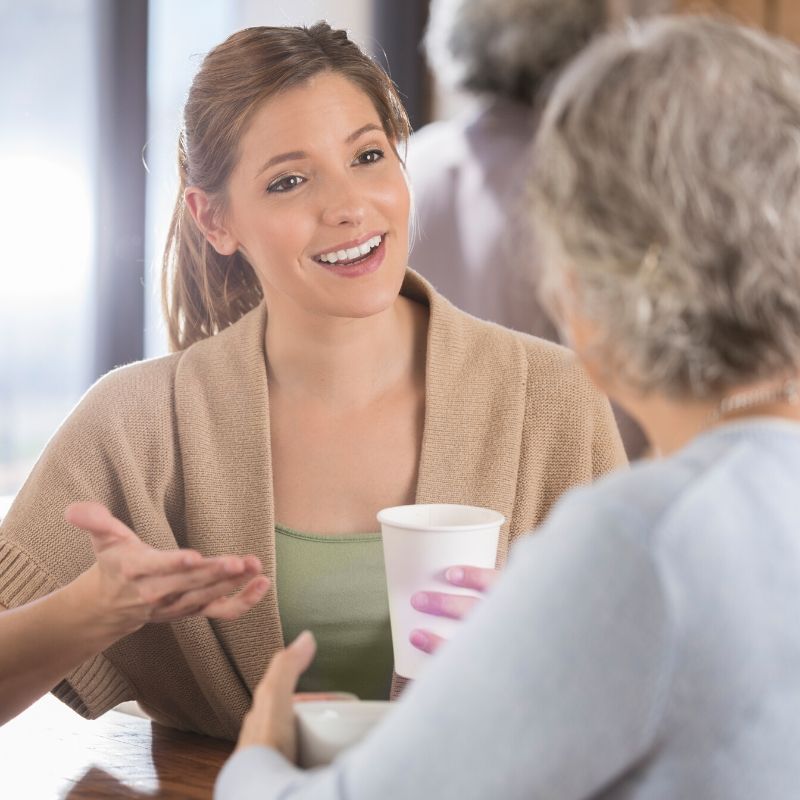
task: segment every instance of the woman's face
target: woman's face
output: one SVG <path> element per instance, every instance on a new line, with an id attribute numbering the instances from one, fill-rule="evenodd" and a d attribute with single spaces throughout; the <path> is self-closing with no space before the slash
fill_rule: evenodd
<path id="1" fill-rule="evenodd" d="M 223 252 L 242 251 L 257 273 L 271 309 L 279 304 L 320 315 L 352 318 L 372 315 L 388 308 L 397 298 L 407 264 L 408 240 L 409 192 L 401 162 L 391 146 L 369 97 L 349 80 L 335 73 L 321 73 L 305 84 L 268 99 L 257 110 L 240 143 L 240 156 L 229 182 L 220 241 L 211 243 Z"/>

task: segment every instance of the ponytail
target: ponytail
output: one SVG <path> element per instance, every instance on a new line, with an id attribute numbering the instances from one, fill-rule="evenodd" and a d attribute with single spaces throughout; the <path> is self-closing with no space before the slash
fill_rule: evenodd
<path id="1" fill-rule="evenodd" d="M 187 165 L 184 138 L 181 133 L 178 146 L 178 165 L 180 181 L 175 205 L 168 232 L 162 265 L 162 307 L 168 330 L 170 350 L 179 351 L 228 327 L 261 302 L 263 294 L 260 284 L 251 266 L 241 254 L 221 255 L 211 247 L 191 216 L 183 198 L 187 183 Z"/>

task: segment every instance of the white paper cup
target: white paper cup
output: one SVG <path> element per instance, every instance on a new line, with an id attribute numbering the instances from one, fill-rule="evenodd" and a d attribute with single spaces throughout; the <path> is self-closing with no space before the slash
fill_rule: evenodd
<path id="1" fill-rule="evenodd" d="M 308 701 L 294 704 L 294 712 L 298 741 L 298 760 L 301 767 L 309 768 L 330 763 L 339 752 L 358 742 L 373 727 L 377 724 L 388 711 L 391 705 L 388 701 L 342 701 Z"/>
<path id="2" fill-rule="evenodd" d="M 444 571 L 451 566 L 464 565 L 488 568 L 495 568 L 500 528 L 506 519 L 500 513 L 486 508 L 448 504 L 421 504 L 394 507 L 381 510 L 377 516 L 382 528 L 382 536 L 394 654 L 394 667 L 398 675 L 415 679 L 431 657 L 414 647 L 409 640 L 410 631 L 421 627 L 447 639 L 452 638 L 461 621 L 419 612 L 411 606 L 410 597 L 418 591 L 431 591 L 462 595 L 479 596 L 479 592 L 451 585 L 444 578 Z"/>

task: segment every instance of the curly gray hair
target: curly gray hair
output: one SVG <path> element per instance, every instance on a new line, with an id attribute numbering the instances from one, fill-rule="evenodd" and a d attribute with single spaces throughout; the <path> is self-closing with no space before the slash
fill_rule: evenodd
<path id="1" fill-rule="evenodd" d="M 424 44 L 428 59 L 439 78 L 449 85 L 503 96 L 531 105 L 543 84 L 558 71 L 596 35 L 604 29 L 611 18 L 618 15 L 641 16 L 671 9 L 673 0 L 433 0 Z"/>
<path id="2" fill-rule="evenodd" d="M 555 88 L 538 132 L 532 191 L 538 232 L 545 252 L 545 279 L 552 293 L 568 273 L 581 310 L 605 333 L 597 351 L 607 357 L 608 368 L 633 387 L 674 397 L 717 398 L 740 385 L 797 371 L 800 355 L 800 50 L 760 32 L 711 18 L 664 17 L 603 38 L 578 59 Z"/>

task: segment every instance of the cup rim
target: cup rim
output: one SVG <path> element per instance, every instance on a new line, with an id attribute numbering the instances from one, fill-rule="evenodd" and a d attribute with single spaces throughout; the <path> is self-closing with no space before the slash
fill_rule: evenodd
<path id="1" fill-rule="evenodd" d="M 362 715 L 379 710 L 387 710 L 393 704 L 389 700 L 320 700 L 318 701 L 306 701 L 293 704 L 294 713 L 299 716 L 307 715 L 312 716 L 326 711 L 343 712 L 358 715 Z"/>
<path id="2" fill-rule="evenodd" d="M 496 526 L 501 526 L 506 522 L 506 518 L 501 513 L 486 507 L 452 503 L 417 503 L 390 507 L 382 509 L 376 515 L 379 523 L 406 530 L 420 530 L 422 526 L 425 531 L 441 532 L 479 530 Z M 393 513 L 413 508 L 438 508 L 442 509 L 455 508 L 485 512 L 495 517 L 482 522 L 449 525 L 423 525 L 390 518 Z"/>

